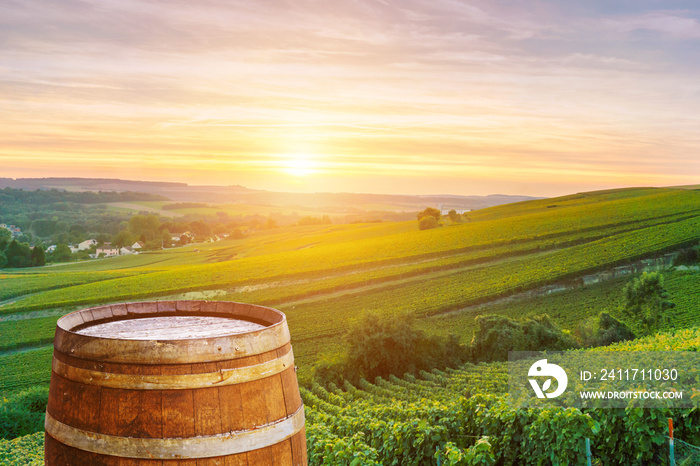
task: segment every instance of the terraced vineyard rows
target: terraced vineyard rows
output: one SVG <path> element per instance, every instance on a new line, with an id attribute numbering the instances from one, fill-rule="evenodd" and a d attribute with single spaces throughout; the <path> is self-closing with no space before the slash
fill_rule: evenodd
<path id="1" fill-rule="evenodd" d="M 672 416 L 676 421 L 676 428 L 689 441 L 700 441 L 700 413 L 696 410 L 675 410 L 662 413 L 636 408 L 585 412 L 561 408 L 518 410 L 507 406 L 504 395 L 507 390 L 507 370 L 504 363 L 465 365 L 459 369 L 421 373 L 419 377 L 377 379 L 374 384 L 362 380 L 357 388 L 347 384 L 342 389 L 334 385 L 326 389 L 316 384 L 301 389 L 307 410 L 309 447 L 311 464 L 329 464 L 350 465 L 355 458 L 362 458 L 362 464 L 435 464 L 435 455 L 440 455 L 444 465 L 448 459 L 447 452 L 451 451 L 461 458 L 482 448 L 482 454 L 503 464 L 577 464 L 585 464 L 583 440 L 586 436 L 592 440 L 595 455 L 606 464 L 633 465 L 652 458 L 665 444 L 664 427 L 665 417 Z M 700 350 L 700 329 L 689 329 L 681 332 L 663 334 L 609 347 L 619 351 L 671 349 L 689 351 Z"/>
<path id="2" fill-rule="evenodd" d="M 51 361 L 53 350 L 52 346 L 42 348 L 29 351 L 18 351 L 12 354 L 0 355 L 0 367 L 2 367 L 2 371 L 0 371 L 0 393 L 6 393 L 10 391 L 35 385 L 48 383 L 50 381 Z"/>
<path id="3" fill-rule="evenodd" d="M 700 219 L 692 219 L 677 223 L 671 231 L 666 227 L 653 227 L 567 248 L 563 250 L 506 260 L 446 276 L 400 286 L 389 287 L 327 301 L 298 306 L 292 311 L 282 306 L 288 313 L 290 326 L 305 329 L 296 336 L 301 340 L 333 335 L 342 332 L 345 325 L 363 312 L 376 309 L 376 303 L 382 303 L 382 308 L 398 314 L 422 316 L 434 315 L 503 296 L 568 277 L 579 275 L 605 264 L 610 266 L 625 260 L 635 258 L 652 251 L 661 251 L 670 246 L 696 240 L 699 231 Z M 299 354 L 300 359 L 316 352 L 321 348 L 308 345 Z"/>

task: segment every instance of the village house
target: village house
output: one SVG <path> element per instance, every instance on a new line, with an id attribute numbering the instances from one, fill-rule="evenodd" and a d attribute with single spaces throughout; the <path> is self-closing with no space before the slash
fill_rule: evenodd
<path id="1" fill-rule="evenodd" d="M 111 257 L 119 255 L 119 248 L 118 248 L 110 243 L 103 243 L 103 245 L 97 247 L 96 252 L 96 256 L 99 257 L 102 255 L 105 257 Z"/>
<path id="2" fill-rule="evenodd" d="M 138 254 L 138 252 L 133 246 L 129 247 L 130 246 L 125 246 L 119 249 L 119 254 L 122 255 L 127 255 Z"/>
<path id="3" fill-rule="evenodd" d="M 442 206 L 439 207 L 441 207 L 440 209 L 441 215 L 448 215 L 450 210 L 455 210 L 457 214 L 462 215 L 471 211 L 471 209 L 452 209 L 442 208 Z"/>
<path id="4" fill-rule="evenodd" d="M 74 253 L 80 251 L 86 250 L 93 246 L 97 244 L 97 241 L 94 239 L 89 239 L 75 245 L 70 245 L 71 253 Z"/>
<path id="5" fill-rule="evenodd" d="M 20 228 L 19 228 L 14 225 L 0 224 L 0 228 L 3 228 L 9 230 L 13 238 L 19 237 L 22 233 Z"/>

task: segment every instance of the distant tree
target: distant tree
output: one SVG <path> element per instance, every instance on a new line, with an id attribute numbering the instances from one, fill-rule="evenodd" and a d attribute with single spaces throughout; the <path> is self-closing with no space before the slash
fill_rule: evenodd
<path id="1" fill-rule="evenodd" d="M 211 227 L 206 223 L 200 220 L 190 222 L 189 226 L 189 230 L 197 237 L 207 237 L 211 235 Z"/>
<path id="2" fill-rule="evenodd" d="M 643 335 L 653 334 L 669 321 L 669 310 L 676 306 L 668 300 L 668 295 L 663 286 L 663 275 L 658 272 L 646 272 L 627 284 L 624 289 L 624 298 L 623 313 L 632 319 Z"/>
<path id="3" fill-rule="evenodd" d="M 419 220 L 427 216 L 434 217 L 437 223 L 441 218 L 441 213 L 438 209 L 430 207 L 427 207 L 426 209 L 418 213 L 417 218 Z"/>
<path id="4" fill-rule="evenodd" d="M 450 219 L 453 223 L 458 223 L 460 220 L 460 215 L 456 212 L 457 211 L 453 209 L 448 212 L 448 215 Z"/>
<path id="5" fill-rule="evenodd" d="M 2 251 L 6 249 L 6 248 L 12 240 L 12 236 L 9 230 L 8 230 L 4 228 L 0 228 L 0 251 Z"/>
<path id="6" fill-rule="evenodd" d="M 245 237 L 245 236 L 240 228 L 235 228 L 231 231 L 230 236 L 231 238 L 236 239 L 241 239 Z"/>
<path id="7" fill-rule="evenodd" d="M 4 268 L 7 264 L 7 259 L 3 251 L 0 250 L 0 268 Z"/>
<path id="8" fill-rule="evenodd" d="M 159 217 L 156 215 L 143 215 L 139 214 L 131 217 L 129 221 L 129 230 L 133 236 L 143 238 L 145 241 L 155 239 L 160 223 Z"/>
<path id="9" fill-rule="evenodd" d="M 57 262 L 66 262 L 70 261 L 71 257 L 71 251 L 69 247 L 65 244 L 58 244 L 55 249 L 51 255 L 52 261 Z"/>
<path id="10" fill-rule="evenodd" d="M 153 250 L 158 250 L 162 249 L 162 244 L 161 240 L 150 240 L 146 242 L 145 243 L 143 249 L 148 251 Z"/>
<path id="11" fill-rule="evenodd" d="M 85 225 L 84 225 L 80 223 L 75 223 L 70 226 L 69 231 L 72 234 L 76 236 L 82 236 L 86 233 Z"/>
<path id="12" fill-rule="evenodd" d="M 277 228 L 277 223 L 274 219 L 270 218 L 268 218 L 263 227 L 265 229 L 272 229 Z"/>
<path id="13" fill-rule="evenodd" d="M 162 232 L 161 237 L 162 247 L 166 248 L 170 248 L 172 245 L 172 235 L 169 230 L 165 229 Z"/>
<path id="14" fill-rule="evenodd" d="M 31 262 L 32 266 L 44 266 L 46 262 L 45 257 L 45 251 L 41 245 L 36 245 L 31 251 Z"/>
<path id="15" fill-rule="evenodd" d="M 425 230 L 435 228 L 439 225 L 436 219 L 432 216 L 424 216 L 426 217 L 422 217 L 419 221 L 419 229 L 421 230 Z"/>
<path id="16" fill-rule="evenodd" d="M 31 250 L 28 244 L 19 242 L 16 240 L 12 240 L 4 252 L 7 259 L 7 267 L 14 268 L 18 268 L 31 266 Z"/>
<path id="17" fill-rule="evenodd" d="M 120 248 L 126 246 L 131 246 L 134 242 L 134 238 L 128 230 L 121 230 L 112 240 L 113 244 Z"/>
<path id="18" fill-rule="evenodd" d="M 52 235 L 56 232 L 57 221 L 50 219 L 40 219 L 32 220 L 31 229 L 37 236 L 42 237 L 48 237 Z"/>
<path id="19" fill-rule="evenodd" d="M 105 242 L 109 242 L 109 237 L 108 235 L 104 233 L 99 233 L 101 234 L 96 235 L 96 241 L 100 244 L 104 244 Z"/>
<path id="20" fill-rule="evenodd" d="M 17 236 L 17 241 L 21 243 L 32 243 L 33 241 L 33 235 L 29 232 L 23 232 L 18 238 Z"/>

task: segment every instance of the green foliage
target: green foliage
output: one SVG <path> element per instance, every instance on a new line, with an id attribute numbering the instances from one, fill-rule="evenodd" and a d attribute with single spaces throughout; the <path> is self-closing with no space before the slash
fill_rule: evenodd
<path id="1" fill-rule="evenodd" d="M 476 317 L 477 328 L 472 341 L 472 353 L 474 361 L 506 361 L 508 357 L 508 351 L 538 351 L 547 350 L 558 351 L 578 347 L 577 342 L 568 334 L 555 325 L 547 315 L 539 316 L 519 322 L 503 316 L 491 315 L 485 315 Z"/>
<path id="2" fill-rule="evenodd" d="M 31 251 L 31 266 L 44 266 L 46 262 L 45 253 L 44 248 L 40 245 L 36 245 Z"/>
<path id="3" fill-rule="evenodd" d="M 8 229 L 4 228 L 0 228 L 0 250 L 4 250 L 12 239 L 12 235 Z"/>
<path id="4" fill-rule="evenodd" d="M 438 226 L 438 221 L 432 216 L 425 216 L 419 219 L 419 229 L 421 230 L 425 230 L 435 228 Z"/>
<path id="5" fill-rule="evenodd" d="M 641 334 L 646 335 L 652 334 L 667 323 L 669 319 L 668 310 L 674 307 L 673 303 L 668 300 L 668 295 L 663 286 L 663 275 L 658 272 L 645 273 L 635 278 L 625 287 L 624 292 L 625 299 L 623 309 L 623 313 L 634 321 Z"/>
<path id="6" fill-rule="evenodd" d="M 22 351 L 4 355 L 0 355 L 0 367 L 2 367 L 2 371 L 0 371 L 0 393 L 5 394 L 14 391 L 36 386 L 50 382 L 51 372 L 51 361 L 53 350 L 53 346 L 47 346 L 36 350 Z"/>
<path id="7" fill-rule="evenodd" d="M 12 240 L 4 251 L 7 261 L 6 266 L 12 268 L 28 267 L 32 265 L 31 254 L 31 250 L 28 244 L 19 242 L 16 240 Z"/>
<path id="8" fill-rule="evenodd" d="M 129 230 L 133 237 L 140 238 L 144 240 L 152 240 L 156 238 L 156 234 L 160 225 L 160 221 L 158 215 L 139 215 L 141 214 L 132 216 L 129 220 Z"/>
<path id="9" fill-rule="evenodd" d="M 361 378 L 369 380 L 390 375 L 398 375 L 406 373 L 412 373 L 437 367 L 454 366 L 466 360 L 468 349 L 460 345 L 457 338 L 453 336 L 446 338 L 427 335 L 423 332 L 415 329 L 407 318 L 392 317 L 373 313 L 366 313 L 350 329 L 345 337 L 345 351 L 337 355 L 325 355 L 315 369 L 315 375 L 326 382 L 341 383 L 344 378 L 356 383 Z"/>
<path id="10" fill-rule="evenodd" d="M 111 242 L 119 248 L 126 246 L 131 246 L 134 242 L 134 238 L 129 230 L 124 229 L 120 231 L 113 237 Z"/>
<path id="11" fill-rule="evenodd" d="M 439 221 L 441 217 L 441 213 L 438 209 L 430 207 L 427 207 L 426 209 L 422 211 L 417 214 L 417 219 L 420 220 L 425 217 L 433 217 L 437 223 Z"/>
<path id="12" fill-rule="evenodd" d="M 0 464 L 10 466 L 44 466 L 44 431 L 36 433 L 11 440 L 0 439 Z"/>
<path id="13" fill-rule="evenodd" d="M 54 250 L 51 254 L 51 260 L 54 262 L 66 262 L 70 261 L 71 257 L 71 251 L 69 247 L 65 244 L 58 244 Z"/>
<path id="14" fill-rule="evenodd" d="M 461 218 L 461 216 L 456 212 L 457 211 L 453 209 L 448 212 L 448 215 L 450 219 L 453 223 L 457 223 L 460 222 Z"/>
<path id="15" fill-rule="evenodd" d="M 615 343 L 634 339 L 635 335 L 625 324 L 614 318 L 607 313 L 603 312 L 599 317 L 598 332 L 596 336 L 595 346 L 606 346 Z"/>
<path id="16" fill-rule="evenodd" d="M 452 442 L 447 442 L 444 447 L 444 450 L 438 450 L 435 455 L 435 458 L 441 460 L 440 464 L 446 466 L 492 466 L 495 462 L 492 452 L 492 448 L 487 437 L 481 437 L 476 443 L 465 450 L 460 448 Z"/>
<path id="17" fill-rule="evenodd" d="M 575 330 L 575 336 L 578 342 L 584 347 L 606 346 L 618 342 L 635 339 L 635 335 L 626 324 L 614 318 L 605 311 L 597 316 L 592 316 L 579 323 Z"/>
<path id="18" fill-rule="evenodd" d="M 48 387 L 32 387 L 13 394 L 8 397 L 3 397 L 0 403 L 0 438 L 7 439 L 11 439 L 36 432 L 43 429 L 46 407 L 48 399 Z"/>

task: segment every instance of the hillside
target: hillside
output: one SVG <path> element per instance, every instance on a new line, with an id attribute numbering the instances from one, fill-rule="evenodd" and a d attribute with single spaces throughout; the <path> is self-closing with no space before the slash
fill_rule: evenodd
<path id="1" fill-rule="evenodd" d="M 271 305 L 287 313 L 300 378 L 306 380 L 321 353 L 338 350 L 347 327 L 366 311 L 415 317 L 418 326 L 432 334 L 457 334 L 464 343 L 471 340 L 475 316 L 487 313 L 519 318 L 547 313 L 564 329 L 573 330 L 583 319 L 617 307 L 626 277 L 608 273 L 615 267 L 631 263 L 668 269 L 667 260 L 641 262 L 697 243 L 700 238 L 700 192 L 694 190 L 641 188 L 579 194 L 494 207 L 470 213 L 470 220 L 420 232 L 416 221 L 384 223 L 282 227 L 254 232 L 243 238 L 56 267 L 2 271 L 0 293 L 0 389 L 6 397 L 29 387 L 47 383 L 50 375 L 51 344 L 56 319 L 71 310 L 100 303 L 155 299 L 194 299 L 231 300 Z M 520 438 L 537 435 L 535 431 L 510 433 L 507 419 L 517 415 L 499 397 L 505 384 L 503 364 L 496 363 L 385 381 L 325 389 L 311 382 L 302 392 L 308 409 L 310 452 L 318 465 L 321 457 L 337 451 L 336 464 L 350 464 L 348 454 L 389 464 L 434 459 L 436 445 L 447 455 L 452 441 L 456 454 L 483 437 L 505 431 L 503 438 L 490 438 L 488 453 L 497 458 L 523 448 Z M 671 345 L 670 350 L 692 349 L 698 339 L 700 271 L 667 269 L 665 285 L 675 306 L 668 326 L 688 332 L 647 339 L 630 345 Z M 558 430 L 571 422 L 596 440 L 595 423 L 617 430 L 621 421 L 600 419 L 585 413 L 562 413 L 554 425 Z M 553 464 L 566 464 L 584 434 L 573 434 L 556 438 L 568 446 Z M 584 284 L 583 275 L 610 276 L 596 284 Z M 552 447 L 546 437 L 536 437 L 540 449 Z M 25 441 L 37 448 L 39 440 L 32 437 Z M 615 448 L 638 448 L 616 443 Z M 698 434 L 690 428 L 688 438 Z M 486 448 L 483 441 L 473 448 Z"/>
<path id="2" fill-rule="evenodd" d="M 481 464 L 585 464 L 583 439 L 591 438 L 593 455 L 598 464 L 637 465 L 644 461 L 662 461 L 667 440 L 664 434 L 666 417 L 673 417 L 678 435 L 690 442 L 700 443 L 700 427 L 697 410 L 645 410 L 638 408 L 627 411 L 551 408 L 543 412 L 539 409 L 521 410 L 510 407 L 506 400 L 508 373 L 504 362 L 464 366 L 444 371 L 423 372 L 418 376 L 379 378 L 373 383 L 362 380 L 358 386 L 331 387 L 327 389 L 315 383 L 301 389 L 307 420 L 307 437 L 310 465 L 355 465 L 358 457 L 363 465 L 386 464 L 416 465 L 434 464 L 438 457 L 446 465 Z M 663 334 L 607 348 L 616 351 L 657 350 L 696 351 L 700 350 L 700 329 Z M 31 466 L 43 464 L 43 432 L 9 441 L 0 439 L 0 459 L 9 464 L 24 464 Z M 478 458 L 484 463 L 466 461 Z"/>
<path id="3" fill-rule="evenodd" d="M 496 207 L 477 212 L 473 221 L 420 232 L 415 222 L 289 227 L 257 232 L 244 239 L 194 245 L 146 254 L 71 265 L 4 273 L 0 311 L 4 315 L 23 313 L 25 317 L 59 315 L 78 306 L 138 299 L 164 299 L 182 296 L 268 304 L 286 310 L 301 363 L 311 362 L 318 349 L 327 347 L 362 310 L 385 311 L 426 317 L 450 312 L 549 284 L 574 279 L 582 275 L 669 251 L 696 242 L 700 236 L 700 192 L 670 189 L 643 189 L 584 194 Z M 45 330 L 32 334 L 32 339 L 50 338 L 51 326 L 40 319 Z M 5 328 L 15 320 L 0 323 Z"/>
<path id="4" fill-rule="evenodd" d="M 362 193 L 294 193 L 257 190 L 239 186 L 193 186 L 183 183 L 139 181 L 114 179 L 74 178 L 0 178 L 0 190 L 6 187 L 28 190 L 38 190 L 55 189 L 75 192 L 124 191 L 133 191 L 166 197 L 174 201 L 192 201 L 218 203 L 239 203 L 247 205 L 284 207 L 297 209 L 310 208 L 341 209 L 346 212 L 356 210 L 396 210 L 417 211 L 428 205 L 443 205 L 447 209 L 481 209 L 487 207 L 533 199 L 529 196 L 503 195 L 499 194 L 483 196 L 438 195 L 397 195 Z"/>

